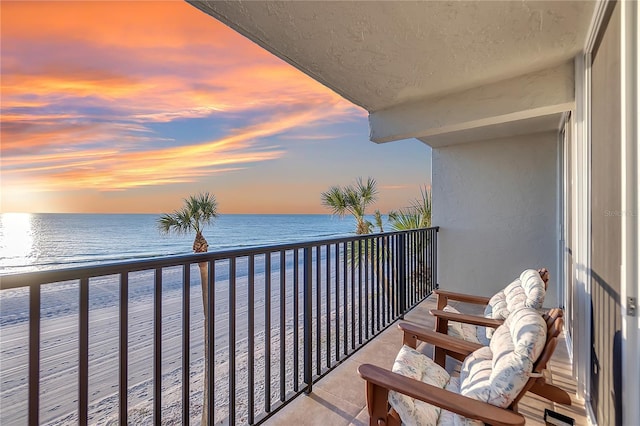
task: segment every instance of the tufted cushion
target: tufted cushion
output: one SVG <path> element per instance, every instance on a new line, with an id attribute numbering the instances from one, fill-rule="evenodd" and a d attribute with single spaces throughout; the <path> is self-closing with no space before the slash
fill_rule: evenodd
<path id="1" fill-rule="evenodd" d="M 485 318 L 502 319 L 506 319 L 510 313 L 524 306 L 536 309 L 542 308 L 546 292 L 544 282 L 540 276 L 539 272 L 533 269 L 527 269 L 521 273 L 519 277 L 501 291 L 495 294 L 490 300 L 484 311 Z M 482 327 L 477 327 L 477 338 L 480 343 L 486 345 L 492 337 L 495 329 Z"/>
<path id="2" fill-rule="evenodd" d="M 484 426 L 483 422 L 466 418 L 458 414 L 442 409 L 440 415 L 437 425 L 440 426 Z M 458 377 L 451 377 L 451 378 L 445 389 L 452 392 L 456 393 L 460 393 L 460 382 Z"/>
<path id="3" fill-rule="evenodd" d="M 412 378 L 437 387 L 444 388 L 449 381 L 450 377 L 446 370 L 437 364 L 429 357 L 405 345 L 401 349 L 397 356 L 392 369 L 393 372 Z M 437 424 L 441 409 L 430 404 L 412 398 L 394 391 L 390 391 L 388 399 L 390 404 L 398 413 L 405 422 L 416 426 Z"/>
<path id="4" fill-rule="evenodd" d="M 495 332 L 489 346 L 478 349 L 465 359 L 462 366 L 460 377 L 460 394 L 504 408 L 508 407 L 525 385 L 535 361 L 539 356 L 545 344 L 547 327 L 541 315 L 534 308 L 522 307 L 512 313 Z"/>
<path id="5" fill-rule="evenodd" d="M 477 328 L 475 325 L 457 322 L 455 321 L 448 321 L 448 330 L 447 334 L 451 336 L 456 337 L 468 341 L 476 343 L 481 343 L 477 337 Z M 447 312 L 460 313 L 460 312 L 451 306 L 447 305 L 443 310 Z M 488 345 L 488 339 L 487 342 L 483 345 Z"/>
<path id="6" fill-rule="evenodd" d="M 544 282 L 537 271 L 532 269 L 524 270 L 518 279 L 504 290 L 507 305 L 507 309 L 511 312 L 522 306 L 538 309 L 542 308 L 546 292 Z"/>

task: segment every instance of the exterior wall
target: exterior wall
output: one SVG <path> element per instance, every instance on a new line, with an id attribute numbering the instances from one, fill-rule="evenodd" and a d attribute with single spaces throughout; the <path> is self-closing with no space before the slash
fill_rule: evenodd
<path id="1" fill-rule="evenodd" d="M 592 55 L 591 76 L 591 157 L 591 291 L 592 337 L 590 370 L 591 374 L 591 404 L 598 423 L 602 425 L 622 425 L 622 373 L 621 369 L 622 355 L 620 276 L 620 266 L 622 262 L 621 239 L 622 212 L 621 187 L 621 152 L 620 31 L 621 27 L 619 3 L 614 3 L 610 18 L 602 23 L 606 28 Z"/>
<path id="2" fill-rule="evenodd" d="M 550 286 L 544 306 L 556 306 L 558 287 L 557 249 L 558 243 L 557 218 L 557 147 L 558 135 L 555 131 L 531 135 L 477 142 L 433 149 L 432 155 L 433 171 L 432 183 L 433 209 L 433 224 L 441 227 L 438 237 L 438 279 L 441 289 L 488 296 L 505 287 L 526 268 L 546 267 L 552 272 Z"/>

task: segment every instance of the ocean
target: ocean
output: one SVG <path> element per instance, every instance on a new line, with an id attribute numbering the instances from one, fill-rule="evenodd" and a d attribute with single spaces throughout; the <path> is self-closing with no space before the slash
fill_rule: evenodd
<path id="1" fill-rule="evenodd" d="M 0 216 L 0 275 L 100 264 L 121 261 L 191 253 L 194 235 L 160 235 L 156 224 L 159 214 L 43 214 L 5 213 Z M 355 231 L 354 221 L 350 218 L 340 219 L 330 215 L 281 215 L 232 214 L 222 215 L 203 231 L 209 245 L 209 251 L 325 239 L 349 235 Z"/>
<path id="2" fill-rule="evenodd" d="M 194 235 L 161 235 L 155 225 L 159 215 L 105 214 L 2 214 L 0 224 L 0 275 L 83 266 L 190 253 Z M 40 423 L 49 425 L 77 424 L 77 380 L 78 369 L 79 285 L 76 281 L 42 285 L 41 290 L 40 315 Z M 117 424 L 118 409 L 119 287 L 118 275 L 91 278 L 89 285 L 89 423 L 98 425 Z M 351 218 L 340 219 L 327 215 L 223 215 L 204 231 L 210 251 L 318 240 L 352 235 L 356 225 Z M 131 273 L 128 278 L 128 393 L 130 422 L 141 425 L 154 424 L 150 409 L 153 399 L 153 367 L 154 277 L 153 270 Z M 0 291 L 0 363 L 2 370 L 0 385 L 0 424 L 26 424 L 28 408 L 29 288 Z M 216 405 L 215 422 L 224 422 L 229 414 L 227 382 L 230 374 L 235 374 L 240 384 L 247 381 L 247 342 L 248 282 L 246 273 L 238 273 L 236 285 L 236 371 L 229 373 L 228 366 L 229 282 L 222 264 L 216 271 L 215 298 L 215 333 Z M 285 334 L 287 387 L 293 384 L 293 330 L 303 322 L 293 315 L 294 298 L 292 261 L 289 256 L 285 262 L 286 280 L 279 284 L 280 268 L 277 258 L 273 263 L 271 288 L 266 290 L 264 267 L 256 266 L 255 295 L 255 327 L 256 353 L 265 352 L 265 328 L 271 329 L 271 346 L 280 347 L 281 329 Z M 162 410 L 163 424 L 181 424 L 182 272 L 180 267 L 169 267 L 162 271 Z M 201 289 L 196 265 L 192 265 L 190 288 L 190 328 L 191 424 L 199 424 L 204 359 L 203 354 Z M 244 401 L 237 412 L 237 419 L 247 418 L 246 395 L 239 387 L 236 402 Z M 268 325 L 264 314 L 267 298 L 270 302 L 272 313 Z M 350 309 L 359 319 L 361 307 L 346 305 L 343 315 Z M 257 393 L 256 407 L 263 407 L 264 393 Z M 272 371 L 278 371 L 279 357 L 271 358 Z M 273 374 L 272 385 L 275 390 L 280 377 Z M 345 292 L 340 298 L 346 302 L 349 295 Z M 318 310 L 318 321 L 325 322 Z"/>

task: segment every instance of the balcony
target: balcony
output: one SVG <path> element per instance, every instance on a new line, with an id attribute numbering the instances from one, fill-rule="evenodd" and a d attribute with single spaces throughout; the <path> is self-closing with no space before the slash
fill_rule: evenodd
<path id="1" fill-rule="evenodd" d="M 316 383 L 312 395 L 301 395 L 266 423 L 270 425 L 289 425 L 293 424 L 318 425 L 368 425 L 369 418 L 365 401 L 365 385 L 356 370 L 361 363 L 368 363 L 385 367 L 390 369 L 402 344 L 402 333 L 394 324 L 371 341 L 333 371 Z M 572 406 L 566 406 L 550 402 L 536 395 L 529 393 L 519 402 L 519 412 L 525 416 L 527 425 L 545 425 L 544 416 L 545 408 L 574 419 L 577 426 L 588 426 L 584 402 L 576 397 L 576 382 L 572 378 L 572 364 L 567 349 L 566 341 L 563 335 L 552 358 L 546 379 L 569 393 L 572 399 Z M 435 297 L 430 296 L 405 314 L 403 319 L 433 329 L 435 324 L 428 310 L 436 308 Z M 476 305 L 457 303 L 451 305 L 465 312 L 482 314 Z M 457 361 L 447 358 L 447 370 L 453 372 L 458 365 Z M 419 349 L 430 356 L 432 352 L 431 345 L 423 344 Z"/>
<path id="2" fill-rule="evenodd" d="M 0 284 L 2 364 L 1 423 L 44 424 L 73 423 L 198 424 L 203 406 L 204 375 L 208 377 L 210 399 L 206 400 L 212 423 L 245 424 L 366 424 L 368 418 L 365 404 L 364 383 L 355 370 L 363 362 L 390 367 L 402 341 L 396 322 L 403 319 L 434 328 L 428 310 L 435 306 L 430 295 L 436 283 L 437 228 L 194 255 L 63 270 L 4 276 Z M 585 424 L 584 406 L 575 399 L 573 407 L 555 407 L 538 397 L 525 397 L 519 408 L 533 424 L 542 423 L 543 408 L 550 408 Z M 552 363 L 552 381 L 575 395 L 575 389 L 565 345 L 560 345 Z M 212 342 L 211 369 L 204 369 L 204 338 Z M 204 271 L 206 287 L 201 287 L 199 273 Z M 202 303 L 203 288 L 209 303 Z M 204 310 L 212 321 L 205 321 Z"/>

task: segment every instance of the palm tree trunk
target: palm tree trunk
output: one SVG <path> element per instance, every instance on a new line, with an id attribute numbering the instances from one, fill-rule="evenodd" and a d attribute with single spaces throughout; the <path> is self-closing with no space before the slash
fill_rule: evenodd
<path id="1" fill-rule="evenodd" d="M 201 425 L 207 425 L 209 414 L 208 410 L 209 392 L 209 370 L 211 367 L 210 362 L 211 344 L 207 327 L 209 323 L 208 312 L 208 304 L 211 299 L 209 294 L 208 281 L 208 262 L 202 262 L 198 264 L 200 272 L 204 318 L 204 349 L 205 353 L 204 360 L 203 400 Z M 198 232 L 194 241 L 193 248 L 194 252 L 201 253 L 208 251 L 208 243 L 202 234 Z M 189 403 L 187 401 L 182 403 Z M 213 287 L 211 290 L 214 291 Z"/>

